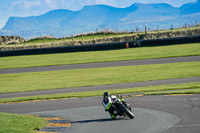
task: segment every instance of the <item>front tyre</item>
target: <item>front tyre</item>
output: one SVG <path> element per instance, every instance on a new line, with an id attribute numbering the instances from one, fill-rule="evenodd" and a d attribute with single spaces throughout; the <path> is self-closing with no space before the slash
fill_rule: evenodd
<path id="1" fill-rule="evenodd" d="M 133 119 L 134 118 L 134 114 L 125 107 L 123 106 L 122 105 L 121 110 L 131 119 Z"/>

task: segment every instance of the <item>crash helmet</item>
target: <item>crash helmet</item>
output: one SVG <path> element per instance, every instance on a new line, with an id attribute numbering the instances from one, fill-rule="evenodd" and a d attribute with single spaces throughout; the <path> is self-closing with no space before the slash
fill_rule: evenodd
<path id="1" fill-rule="evenodd" d="M 103 94 L 104 98 L 108 98 L 109 94 L 110 96 L 109 92 L 104 92 L 104 96 Z"/>
<path id="2" fill-rule="evenodd" d="M 117 95 L 118 98 L 124 98 L 120 95 Z"/>

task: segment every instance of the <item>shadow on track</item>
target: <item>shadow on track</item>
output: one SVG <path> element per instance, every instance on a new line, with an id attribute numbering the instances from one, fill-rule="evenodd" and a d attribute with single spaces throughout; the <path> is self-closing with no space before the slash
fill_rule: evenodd
<path id="1" fill-rule="evenodd" d="M 97 119 L 87 120 L 75 121 L 71 121 L 71 123 L 78 123 L 82 124 L 87 123 L 100 122 L 107 122 L 111 121 L 124 120 L 131 120 L 129 118 L 119 117 L 120 118 L 113 119 L 109 118 Z"/>

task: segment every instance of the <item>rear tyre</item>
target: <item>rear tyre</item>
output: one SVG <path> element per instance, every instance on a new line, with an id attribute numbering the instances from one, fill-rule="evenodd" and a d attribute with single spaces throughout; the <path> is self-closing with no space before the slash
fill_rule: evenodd
<path id="1" fill-rule="evenodd" d="M 123 106 L 122 105 L 121 110 L 131 119 L 133 119 L 134 118 L 134 114 L 125 107 Z"/>

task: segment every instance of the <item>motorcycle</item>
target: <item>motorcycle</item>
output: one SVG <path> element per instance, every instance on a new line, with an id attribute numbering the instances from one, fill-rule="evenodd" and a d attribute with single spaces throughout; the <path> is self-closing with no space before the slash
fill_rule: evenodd
<path id="1" fill-rule="evenodd" d="M 116 111 L 116 114 L 120 116 L 129 117 L 131 119 L 135 118 L 134 117 L 134 115 L 132 111 L 131 112 L 131 107 L 127 104 L 121 101 L 121 99 L 117 97 L 117 99 L 116 97 L 113 101 L 112 108 L 113 106 L 115 113 Z"/>

